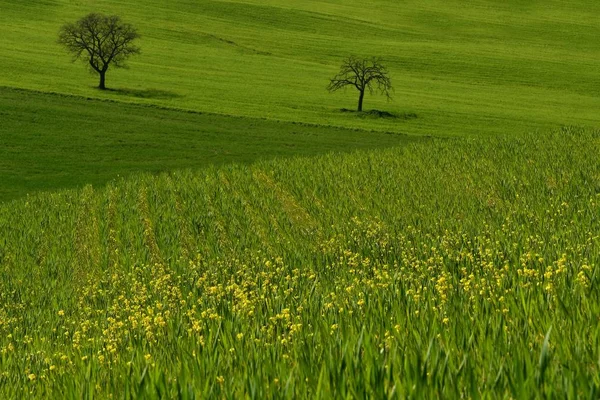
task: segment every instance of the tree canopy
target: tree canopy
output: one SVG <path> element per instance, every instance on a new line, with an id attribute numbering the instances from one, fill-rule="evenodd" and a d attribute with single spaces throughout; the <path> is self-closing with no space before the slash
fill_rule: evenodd
<path id="1" fill-rule="evenodd" d="M 105 78 L 106 72 L 111 65 L 118 68 L 126 66 L 125 61 L 131 56 L 140 52 L 139 48 L 132 43 L 140 37 L 137 31 L 131 24 L 123 23 L 118 15 L 108 16 L 97 13 L 91 13 L 74 23 L 68 23 L 62 26 L 60 30 L 58 42 L 64 46 L 73 56 L 73 61 L 84 59 L 89 65 L 91 69 L 100 75 L 99 89 L 106 89 Z"/>
<path id="2" fill-rule="evenodd" d="M 372 94 L 377 91 L 383 94 L 390 100 L 393 89 L 387 68 L 382 63 L 380 59 L 375 57 L 371 58 L 362 58 L 351 56 L 342 63 L 339 73 L 335 77 L 331 79 L 327 88 L 331 93 L 348 86 L 355 87 L 359 92 L 358 111 L 362 111 L 364 95 L 367 90 Z"/>

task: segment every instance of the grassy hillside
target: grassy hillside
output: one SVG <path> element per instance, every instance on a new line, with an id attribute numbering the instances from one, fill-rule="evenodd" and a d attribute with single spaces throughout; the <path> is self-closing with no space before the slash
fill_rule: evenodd
<path id="1" fill-rule="evenodd" d="M 4 0 L 0 5 L 0 51 L 3 67 L 0 76 L 0 85 L 156 104 L 211 112 L 423 134 L 515 134 L 566 124 L 598 125 L 600 78 L 596 68 L 600 63 L 600 43 L 596 35 L 600 20 L 600 3 L 591 0 L 563 1 L 460 1 L 374 0 L 367 6 L 363 0 L 293 1 L 286 0 L 120 1 L 113 0 L 51 1 L 30 1 Z M 130 62 L 131 70 L 109 71 L 108 84 L 119 91 L 103 93 L 94 90 L 97 78 L 88 73 L 83 65 L 70 63 L 70 58 L 55 42 L 60 25 L 78 18 L 91 11 L 119 14 L 140 29 L 143 54 Z M 419 115 L 417 119 L 366 121 L 337 110 L 354 107 L 358 97 L 352 91 L 331 95 L 324 90 L 328 79 L 336 72 L 342 58 L 350 54 L 382 56 L 389 65 L 397 91 L 395 102 L 387 104 L 382 97 L 368 97 L 366 107 Z"/>
<path id="2" fill-rule="evenodd" d="M 530 135 L 518 139 L 434 140 L 393 149 L 237 165 L 118 181 L 101 190 L 85 189 L 34 196 L 0 206 L 0 397 L 163 397 L 293 398 L 409 397 L 597 398 L 600 391 L 599 344 L 600 187 L 599 132 L 567 129 L 550 134 Z"/>
<path id="3" fill-rule="evenodd" d="M 101 185 L 118 176 L 124 176 L 141 171 L 155 172 L 236 162 L 248 163 L 260 159 L 296 155 L 316 155 L 324 152 L 379 148 L 399 145 L 418 139 L 400 135 L 318 126 L 278 122 L 254 118 L 236 118 L 88 99 L 0 88 L 0 202 L 42 190 L 82 186 L 86 184 Z"/>
<path id="4" fill-rule="evenodd" d="M 598 398 L 600 394 L 600 131 L 600 90 L 600 5 L 597 1 L 391 0 L 144 0 L 2 0 L 0 8 L 0 398 Z M 130 69 L 108 71 L 108 91 L 96 90 L 97 80 L 55 43 L 60 26 L 93 11 L 117 14 L 140 29 L 142 54 L 131 60 Z M 344 57 L 350 55 L 380 56 L 389 67 L 396 90 L 394 103 L 377 96 L 366 97 L 366 109 L 387 110 L 397 118 L 378 118 L 340 110 L 354 108 L 358 97 L 351 91 L 329 95 L 324 88 Z"/>

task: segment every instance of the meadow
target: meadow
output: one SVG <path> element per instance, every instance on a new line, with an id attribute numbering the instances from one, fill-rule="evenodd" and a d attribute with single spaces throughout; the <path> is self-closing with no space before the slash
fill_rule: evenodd
<path id="1" fill-rule="evenodd" d="M 600 3 L 592 1 L 390 0 L 242 0 L 146 0 L 2 0 L 0 8 L 0 398 L 345 398 L 600 398 L 600 134 L 599 127 Z M 108 71 L 106 92 L 96 89 L 97 79 L 80 63 L 73 63 L 56 41 L 59 27 L 92 11 L 117 14 L 140 29 L 142 54 L 130 60 L 130 69 Z M 396 91 L 393 102 L 368 95 L 364 108 L 390 112 L 395 119 L 341 111 L 355 108 L 358 95 L 351 91 L 329 94 L 324 88 L 349 54 L 381 57 L 389 68 Z"/>
<path id="2" fill-rule="evenodd" d="M 177 110 L 149 105 L 123 104 L 119 102 L 20 90 L 0 88 L 0 117 L 2 121 L 2 133 L 0 137 L 0 201 L 15 199 L 37 191 L 79 187 L 88 184 L 101 186 L 117 177 L 144 171 L 154 173 L 186 168 L 198 168 L 229 163 L 249 163 L 262 159 L 298 155 L 314 155 L 334 151 L 338 152 L 399 146 L 422 138 L 394 133 L 372 132 L 319 125 L 283 122 L 253 118 L 237 118 L 215 114 Z"/>
<path id="3" fill-rule="evenodd" d="M 600 59 L 600 43 L 596 40 L 600 5 L 592 0 L 531 2 L 478 0 L 467 3 L 457 0 L 402 1 L 373 0 L 368 8 L 361 0 L 296 1 L 276 0 L 216 1 L 117 1 L 113 0 L 51 1 L 30 1 L 4 0 L 0 6 L 0 53 L 3 57 L 0 85 L 152 104 L 217 113 L 418 134 L 456 135 L 517 134 L 559 125 L 596 125 L 599 121 L 598 77 L 595 71 Z M 140 29 L 142 54 L 130 60 L 130 69 L 109 71 L 107 85 L 120 92 L 100 92 L 94 89 L 98 82 L 81 63 L 70 64 L 71 57 L 55 42 L 61 24 L 73 21 L 92 11 L 117 14 Z M 325 89 L 329 79 L 336 73 L 342 60 L 350 54 L 383 57 L 390 70 L 396 92 L 394 103 L 377 96 L 366 98 L 365 107 L 400 113 L 414 113 L 420 117 L 411 121 L 363 120 L 339 112 L 340 108 L 355 108 L 358 95 L 350 91 L 331 95 Z"/>
<path id="4" fill-rule="evenodd" d="M 117 180 L 103 189 L 86 188 L 38 195 L 0 205 L 0 397 L 139 398 L 371 398 L 442 397 L 529 398 L 534 397 L 597 398 L 600 393 L 600 326 L 599 321 L 600 201 L 599 131 L 568 128 L 551 133 L 508 139 L 435 139 L 390 149 L 259 162 Z"/>
<path id="5" fill-rule="evenodd" d="M 5 0 L 0 3 L 0 141 L 0 200 L 12 199 L 40 190 L 52 190 L 84 184 L 103 185 L 114 178 L 140 171 L 153 172 L 231 162 L 251 162 L 259 158 L 290 154 L 320 154 L 324 151 L 394 145 L 396 140 L 372 134 L 372 130 L 417 136 L 470 137 L 506 135 L 514 136 L 572 125 L 598 127 L 600 103 L 596 68 L 600 63 L 600 43 L 596 39 L 600 6 L 594 1 L 501 2 L 482 0 L 465 3 L 461 1 L 372 1 L 368 8 L 360 0 L 297 1 L 277 0 L 215 1 L 149 1 L 82 0 L 27 1 Z M 97 91 L 97 76 L 89 73 L 83 63 L 71 63 L 71 57 L 56 43 L 59 27 L 92 11 L 116 14 L 139 28 L 142 54 L 129 60 L 130 69 L 110 70 L 107 77 L 108 91 Z M 325 89 L 343 59 L 351 54 L 382 57 L 389 69 L 396 92 L 392 103 L 379 96 L 367 96 L 364 107 L 393 113 L 400 118 L 367 118 L 339 110 L 356 108 L 357 94 L 350 90 L 330 95 Z M 298 130 L 298 123 L 322 126 L 315 141 L 291 140 L 287 134 Z M 77 124 L 90 117 L 95 126 Z M 185 115 L 187 111 L 204 113 L 204 117 Z M 135 106 L 161 107 L 159 112 Z M 214 132 L 229 132 L 216 139 Z M 196 158 L 187 145 L 199 152 Z"/>

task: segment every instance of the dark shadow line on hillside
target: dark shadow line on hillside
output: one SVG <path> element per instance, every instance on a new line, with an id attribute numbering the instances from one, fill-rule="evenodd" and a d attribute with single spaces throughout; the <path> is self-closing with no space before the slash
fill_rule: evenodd
<path id="1" fill-rule="evenodd" d="M 370 110 L 362 111 L 351 110 L 343 107 L 340 111 L 341 113 L 352 114 L 360 118 L 384 119 L 401 120 L 412 120 L 418 118 L 417 114 L 413 112 L 391 113 L 391 112 L 374 109 Z"/>
<path id="2" fill-rule="evenodd" d="M 378 129 L 370 129 L 344 126 L 342 125 L 331 125 L 297 121 L 277 119 L 265 117 L 235 115 L 223 113 L 211 112 L 168 106 L 153 104 L 141 103 L 133 101 L 129 101 L 107 98 L 92 97 L 88 96 L 50 91 L 46 91 L 0 85 L 0 90 L 4 89 L 18 92 L 35 93 L 45 95 L 49 95 L 67 98 L 80 99 L 91 101 L 105 102 L 130 105 L 136 107 L 150 108 L 167 111 L 172 111 L 189 114 L 202 115 L 260 121 L 268 121 L 281 124 L 288 124 L 309 127 L 319 127 L 345 130 L 350 131 L 370 133 L 394 135 L 410 137 L 443 137 L 443 135 L 422 135 L 408 134 L 404 132 Z"/>

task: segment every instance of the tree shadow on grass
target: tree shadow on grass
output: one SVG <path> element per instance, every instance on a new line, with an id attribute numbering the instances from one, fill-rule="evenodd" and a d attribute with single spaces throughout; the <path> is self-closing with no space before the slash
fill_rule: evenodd
<path id="1" fill-rule="evenodd" d="M 409 120 L 418 118 L 417 114 L 412 112 L 392 113 L 385 111 L 377 110 L 359 111 L 342 108 L 340 111 L 344 113 L 352 113 L 357 116 L 361 118 L 373 118 L 377 119 L 381 118 L 392 119 L 396 119 Z"/>
<path id="2" fill-rule="evenodd" d="M 108 92 L 121 96 L 140 98 L 149 99 L 172 99 L 179 98 L 183 97 L 183 96 L 174 92 L 162 90 L 154 89 L 134 89 L 124 88 L 114 89 L 110 88 L 112 89 L 107 89 Z"/>

